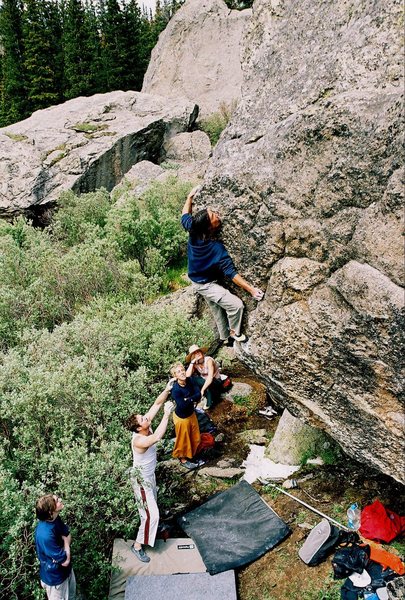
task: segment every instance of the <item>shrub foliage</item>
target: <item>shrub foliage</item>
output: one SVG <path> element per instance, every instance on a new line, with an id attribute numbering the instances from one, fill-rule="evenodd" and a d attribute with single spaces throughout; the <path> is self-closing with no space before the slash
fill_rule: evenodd
<path id="1" fill-rule="evenodd" d="M 208 323 L 186 319 L 176 307 L 164 308 L 150 302 L 159 293 L 162 277 L 152 269 L 153 261 L 164 266 L 174 262 L 184 250 L 184 236 L 179 226 L 179 207 L 189 189 L 172 181 L 162 186 L 153 186 L 141 200 L 122 198 L 117 206 L 104 190 L 78 198 L 66 193 L 50 228 L 38 231 L 22 218 L 0 227 L 0 331 L 2 342 L 0 357 L 0 559 L 1 598 L 44 598 L 39 582 L 33 539 L 35 499 L 49 490 L 62 496 L 66 505 L 64 518 L 72 530 L 72 553 L 79 587 L 85 598 L 97 600 L 107 597 L 112 543 L 115 537 L 133 538 L 138 525 L 138 515 L 126 471 L 131 464 L 130 437 L 122 423 L 130 413 L 145 411 L 164 387 L 170 363 L 182 358 L 190 343 L 211 341 Z"/>
<path id="2" fill-rule="evenodd" d="M 221 103 L 219 110 L 201 120 L 198 127 L 207 134 L 213 147 L 216 145 L 222 132 L 227 126 L 236 107 L 236 102 L 232 102 L 231 104 Z"/>

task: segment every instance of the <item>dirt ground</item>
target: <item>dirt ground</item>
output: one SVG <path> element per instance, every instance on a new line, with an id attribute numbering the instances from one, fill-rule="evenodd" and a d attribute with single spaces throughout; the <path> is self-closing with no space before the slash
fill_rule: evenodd
<path id="1" fill-rule="evenodd" d="M 253 563 L 236 572 L 238 600 L 339 600 L 342 581 L 333 581 L 330 558 L 317 567 L 308 567 L 298 558 L 298 551 L 309 532 L 309 526 L 317 524 L 322 518 L 272 487 L 255 483 L 254 487 L 268 504 L 289 526 L 293 533 L 278 546 Z M 345 524 L 347 507 L 356 500 L 362 508 L 377 498 L 385 505 L 399 514 L 405 514 L 405 502 L 404 487 L 379 473 L 344 456 L 339 464 L 324 466 L 305 466 L 293 476 L 299 481 L 298 487 L 288 492 L 341 523 Z M 226 458 L 237 459 L 239 465 L 246 457 L 250 448 L 235 437 L 237 433 L 249 429 L 265 429 L 270 439 L 277 426 L 279 416 L 271 420 L 258 415 L 258 409 L 264 407 L 268 402 L 260 384 L 242 372 L 237 372 L 232 380 L 248 383 L 255 389 L 252 401 L 244 406 L 224 400 L 208 413 L 220 431 L 224 434 L 224 441 L 218 446 L 217 455 L 208 462 L 208 466 L 213 466 L 220 460 Z M 202 489 L 196 472 L 183 476 L 176 489 L 183 497 L 184 506 L 192 508 L 206 500 L 213 493 L 223 490 L 236 483 L 238 479 L 230 480 L 210 479 L 209 485 Z M 395 541 L 393 546 L 386 548 L 398 554 L 405 553 L 405 544 Z"/>

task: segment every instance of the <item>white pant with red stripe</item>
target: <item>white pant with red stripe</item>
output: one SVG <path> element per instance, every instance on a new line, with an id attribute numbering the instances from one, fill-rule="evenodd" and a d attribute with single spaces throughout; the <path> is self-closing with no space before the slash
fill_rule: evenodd
<path id="1" fill-rule="evenodd" d="M 156 480 L 154 475 L 149 478 L 142 481 L 142 484 L 132 479 L 132 484 L 136 502 L 140 517 L 140 525 L 136 539 L 137 543 L 148 545 L 152 547 L 154 546 L 159 520 L 159 512 L 157 504 L 157 499 Z"/>

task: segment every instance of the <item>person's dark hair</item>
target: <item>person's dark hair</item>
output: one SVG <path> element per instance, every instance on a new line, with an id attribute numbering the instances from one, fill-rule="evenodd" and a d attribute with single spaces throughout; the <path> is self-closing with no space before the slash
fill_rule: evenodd
<path id="1" fill-rule="evenodd" d="M 208 210 L 205 208 L 197 212 L 192 218 L 192 224 L 190 232 L 200 238 L 204 238 L 210 234 L 211 222 L 209 217 Z"/>
<path id="2" fill-rule="evenodd" d="M 52 516 L 56 508 L 56 500 L 52 494 L 48 494 L 41 497 L 37 500 L 36 507 L 36 514 L 37 518 L 41 521 L 46 521 L 52 518 Z"/>
<path id="3" fill-rule="evenodd" d="M 137 420 L 137 417 L 138 413 L 135 413 L 126 419 L 125 423 L 125 427 L 131 431 L 132 432 L 138 432 L 140 428 L 140 426 Z"/>

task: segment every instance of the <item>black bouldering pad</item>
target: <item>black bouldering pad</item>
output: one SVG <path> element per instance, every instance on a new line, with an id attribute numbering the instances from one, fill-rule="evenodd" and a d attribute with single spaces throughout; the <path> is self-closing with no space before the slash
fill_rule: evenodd
<path id="1" fill-rule="evenodd" d="M 178 522 L 182 529 L 194 540 L 206 567 L 211 575 L 240 567 L 255 560 L 286 538 L 291 532 L 288 526 L 264 501 L 249 483 L 243 480 L 231 488 L 215 496 L 199 507 L 179 518 Z"/>

